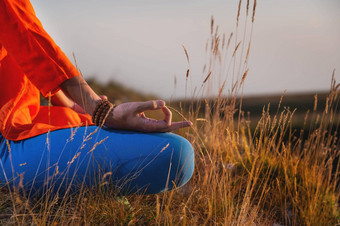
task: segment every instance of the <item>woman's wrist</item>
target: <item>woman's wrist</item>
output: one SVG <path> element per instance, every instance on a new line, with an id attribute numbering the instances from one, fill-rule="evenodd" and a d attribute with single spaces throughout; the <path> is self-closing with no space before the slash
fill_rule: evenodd
<path id="1" fill-rule="evenodd" d="M 102 100 L 98 102 L 92 115 L 92 119 L 93 123 L 100 127 L 102 127 L 110 113 L 112 114 L 111 110 L 115 107 L 115 106 L 106 99 L 102 99 Z"/>
<path id="2" fill-rule="evenodd" d="M 101 99 L 89 86 L 84 79 L 80 76 L 76 76 L 67 80 L 60 85 L 61 89 L 76 103 L 82 107 L 85 111 L 87 113 L 91 115 L 93 115 L 93 113 L 97 105 L 101 100 Z"/>

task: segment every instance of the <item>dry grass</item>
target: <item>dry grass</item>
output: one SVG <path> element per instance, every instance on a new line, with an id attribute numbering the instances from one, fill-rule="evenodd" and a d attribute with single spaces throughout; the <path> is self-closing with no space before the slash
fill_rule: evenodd
<path id="1" fill-rule="evenodd" d="M 265 107 L 255 129 L 250 128 L 250 120 L 242 111 L 242 102 L 237 102 L 236 96 L 242 95 L 242 86 L 249 71 L 247 65 L 249 58 L 256 2 L 253 2 L 253 16 L 248 18 L 249 0 L 246 5 L 245 26 L 242 41 L 238 39 L 240 17 L 242 13 L 242 1 L 240 0 L 235 31 L 225 41 L 225 35 L 220 35 L 212 18 L 211 25 L 211 37 L 207 44 L 208 61 L 203 70 L 204 77 L 200 89 L 191 94 L 194 99 L 202 100 L 191 104 L 188 111 L 181 111 L 184 117 L 194 122 L 192 129 L 180 131 L 194 146 L 196 153 L 196 166 L 193 178 L 185 187 L 158 195 L 118 197 L 113 188 L 101 186 L 91 189 L 86 189 L 76 195 L 69 195 L 61 199 L 47 195 L 37 200 L 28 200 L 14 193 L 0 192 L 0 223 L 4 224 L 71 225 L 124 225 L 147 224 L 174 225 L 269 225 L 275 223 L 289 225 L 339 225 L 340 214 L 339 209 L 339 146 L 337 127 L 339 122 L 338 105 L 338 87 L 334 80 L 323 112 L 306 113 L 305 126 L 310 131 L 308 135 L 301 131 L 297 132 L 293 130 L 294 110 L 279 107 L 275 115 L 269 115 L 269 105 Z M 189 58 L 187 49 L 183 46 L 188 62 Z M 246 28 L 250 23 L 251 29 L 249 35 Z M 204 108 L 204 115 L 200 114 L 200 108 Z M 234 40 L 234 48 L 228 49 Z M 218 90 L 215 96 L 212 89 Z M 190 77 L 188 72 L 185 76 Z"/>

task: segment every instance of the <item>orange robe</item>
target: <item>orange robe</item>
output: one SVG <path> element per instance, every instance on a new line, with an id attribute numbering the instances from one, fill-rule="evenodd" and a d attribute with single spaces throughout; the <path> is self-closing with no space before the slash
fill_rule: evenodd
<path id="1" fill-rule="evenodd" d="M 45 96 L 52 95 L 58 91 L 61 83 L 68 79 L 79 75 L 79 72 L 43 28 L 36 16 L 32 6 L 28 0 L 0 0 L 0 133 L 6 138 L 10 140 L 20 140 L 28 138 L 54 130 L 84 125 L 92 124 L 90 115 L 86 114 L 79 114 L 68 108 L 64 107 L 54 107 L 40 106 L 40 92 Z"/>

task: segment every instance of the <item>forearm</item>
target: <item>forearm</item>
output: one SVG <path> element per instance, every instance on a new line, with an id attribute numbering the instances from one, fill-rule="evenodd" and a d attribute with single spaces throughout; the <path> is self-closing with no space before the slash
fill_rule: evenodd
<path id="1" fill-rule="evenodd" d="M 76 103 L 82 107 L 88 114 L 92 115 L 93 112 L 96 106 L 97 102 L 101 100 L 101 98 L 95 93 L 81 76 L 77 76 L 67 80 L 60 85 L 60 87 L 65 94 L 69 97 Z"/>
<path id="2" fill-rule="evenodd" d="M 51 103 L 55 106 L 65 106 L 63 107 L 73 108 L 73 107 L 75 103 L 71 100 L 64 94 L 62 90 L 59 90 L 55 95 L 51 96 Z"/>

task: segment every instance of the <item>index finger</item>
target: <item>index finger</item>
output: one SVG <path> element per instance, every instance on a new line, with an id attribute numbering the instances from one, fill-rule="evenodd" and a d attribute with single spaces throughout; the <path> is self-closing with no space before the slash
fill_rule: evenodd
<path id="1" fill-rule="evenodd" d="M 164 120 L 167 124 L 169 126 L 171 125 L 172 117 L 172 113 L 165 105 L 164 107 L 163 105 L 162 110 L 164 114 Z"/>
<path id="2" fill-rule="evenodd" d="M 151 101 L 140 102 L 136 102 L 137 105 L 135 111 L 136 113 L 140 113 L 145 111 L 148 110 L 154 110 L 161 109 L 164 105 L 165 107 L 165 102 L 162 100 L 149 100 Z"/>

